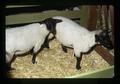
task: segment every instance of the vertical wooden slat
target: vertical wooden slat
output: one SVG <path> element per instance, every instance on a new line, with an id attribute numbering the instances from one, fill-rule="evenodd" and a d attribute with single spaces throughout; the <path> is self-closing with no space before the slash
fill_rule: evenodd
<path id="1" fill-rule="evenodd" d="M 110 15 L 111 19 L 112 31 L 112 42 L 114 47 L 114 8 L 111 4 L 110 9 Z"/>
<path id="2" fill-rule="evenodd" d="M 90 6 L 89 9 L 89 14 L 88 18 L 87 27 L 90 31 L 91 29 L 91 31 L 96 29 L 97 17 L 97 13 L 96 6 Z"/>
<path id="3" fill-rule="evenodd" d="M 89 11 L 89 15 L 87 28 L 90 30 L 95 30 L 96 28 L 97 19 L 97 15 L 96 6 L 90 6 Z M 96 46 L 95 49 L 97 53 L 101 55 L 103 59 L 104 59 L 111 65 L 115 64 L 114 63 L 114 59 L 113 57 L 109 52 L 109 51 L 105 49 L 101 46 Z"/>
<path id="4" fill-rule="evenodd" d="M 99 11 L 100 15 L 99 19 L 100 17 L 100 28 L 104 27 L 103 26 L 103 22 L 102 15 L 102 7 L 101 5 L 99 9 L 101 9 Z"/>
<path id="5" fill-rule="evenodd" d="M 108 6 L 104 5 L 103 7 L 103 11 L 104 15 L 103 13 L 105 20 L 105 26 L 108 30 L 109 27 L 108 22 L 108 16 L 109 18 L 108 14 L 109 16 L 108 11 Z"/>

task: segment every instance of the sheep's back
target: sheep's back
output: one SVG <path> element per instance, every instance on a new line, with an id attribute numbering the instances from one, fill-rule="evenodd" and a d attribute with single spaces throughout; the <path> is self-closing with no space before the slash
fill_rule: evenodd
<path id="1" fill-rule="evenodd" d="M 61 43 L 66 46 L 71 47 L 76 46 L 77 49 L 83 51 L 81 52 L 85 52 L 89 50 L 95 43 L 95 38 L 93 34 L 85 28 L 73 21 L 67 18 L 59 16 L 52 17 L 55 19 L 61 19 L 62 21 L 62 22 L 57 24 L 56 26 L 56 30 L 57 30 L 56 36 L 60 43 Z"/>
<path id="2" fill-rule="evenodd" d="M 89 31 L 76 23 L 68 19 L 63 19 L 62 17 L 63 22 L 57 24 L 56 27 L 57 32 L 56 36 L 59 41 L 65 45 L 69 46 L 67 45 L 73 45 L 73 43 L 74 43 L 80 39 L 82 39 L 80 40 L 84 39 L 84 36 L 87 35 L 87 34 Z"/>
<path id="3" fill-rule="evenodd" d="M 12 50 L 14 51 L 15 50 L 27 51 L 33 47 L 37 42 L 38 40 L 39 43 L 43 43 L 44 36 L 43 38 L 42 35 L 41 35 L 43 31 L 41 30 L 39 26 L 41 25 L 37 24 L 32 24 L 30 25 L 25 26 L 23 27 L 18 27 L 7 29 L 6 30 L 6 50 L 9 50 L 7 51 Z"/>

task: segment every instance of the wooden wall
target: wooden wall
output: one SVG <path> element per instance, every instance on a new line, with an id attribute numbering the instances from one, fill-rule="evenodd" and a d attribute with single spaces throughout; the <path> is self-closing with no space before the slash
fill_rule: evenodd
<path id="1" fill-rule="evenodd" d="M 7 8 L 6 11 L 6 25 L 22 24 L 36 22 L 40 22 L 40 21 L 45 19 L 46 18 L 54 16 L 63 16 L 73 19 L 80 19 L 80 24 L 84 26 L 88 25 L 87 24 L 86 21 L 87 23 L 88 13 L 88 6 L 82 6 L 81 10 L 79 11 L 67 11 L 63 10 L 66 8 L 60 9 L 59 8 L 55 9 L 51 8 L 51 11 L 50 9 L 48 10 L 38 10 L 42 8 L 39 7 L 34 5 L 26 6 L 28 5 L 18 6 L 14 5 L 10 6 L 9 5 L 5 7 Z M 45 9 L 47 9 L 46 7 Z"/>

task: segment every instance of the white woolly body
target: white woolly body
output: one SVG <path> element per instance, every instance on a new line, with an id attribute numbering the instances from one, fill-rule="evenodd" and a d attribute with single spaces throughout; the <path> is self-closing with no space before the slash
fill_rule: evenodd
<path id="1" fill-rule="evenodd" d="M 64 17 L 58 16 L 52 17 L 55 19 L 60 19 L 64 22 L 61 22 L 56 25 L 56 37 L 59 41 L 59 42 L 65 46 L 70 47 L 72 47 L 74 50 L 76 56 L 79 57 L 80 57 L 80 53 L 83 52 L 87 52 L 90 48 L 96 44 L 95 39 L 95 32 L 91 32 L 89 31 L 85 28 L 79 25 L 75 22 L 71 20 Z"/>
<path id="2" fill-rule="evenodd" d="M 35 53 L 40 49 L 42 44 L 43 44 L 45 39 L 49 32 L 46 28 L 46 25 L 45 24 L 33 23 L 34 24 L 30 24 L 25 26 L 17 27 L 6 29 L 6 52 L 9 54 L 6 54 L 6 61 L 7 63 L 10 62 L 14 54 L 16 55 L 21 54 L 22 54 L 29 51 L 30 50 L 34 47 L 34 53 Z"/>

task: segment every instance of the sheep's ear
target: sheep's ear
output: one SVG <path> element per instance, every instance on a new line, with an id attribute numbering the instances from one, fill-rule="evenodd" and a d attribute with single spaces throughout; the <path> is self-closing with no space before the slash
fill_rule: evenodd
<path id="1" fill-rule="evenodd" d="M 57 23 L 59 23 L 63 21 L 59 19 L 52 19 Z"/>
<path id="2" fill-rule="evenodd" d="M 99 36 L 97 35 L 95 35 L 95 42 L 98 42 L 99 40 Z"/>

